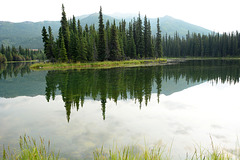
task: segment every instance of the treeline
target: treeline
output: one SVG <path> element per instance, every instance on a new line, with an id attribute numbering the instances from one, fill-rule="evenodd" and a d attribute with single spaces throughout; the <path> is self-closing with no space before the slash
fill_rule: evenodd
<path id="1" fill-rule="evenodd" d="M 27 49 L 27 48 L 25 49 L 20 46 L 17 48 L 14 46 L 10 47 L 10 46 L 5 47 L 4 45 L 1 45 L 0 52 L 0 63 L 6 63 L 8 61 L 23 61 L 34 60 L 39 59 L 37 60 L 42 60 L 47 59 L 44 57 L 46 57 L 43 51 L 39 50 Z"/>
<path id="2" fill-rule="evenodd" d="M 145 58 L 162 57 L 161 32 L 159 23 L 159 19 L 158 19 L 156 36 L 152 36 L 150 22 L 145 15 L 144 21 L 143 22 L 139 13 L 138 19 L 134 19 L 127 25 L 125 20 L 122 20 L 118 25 L 114 22 L 110 24 L 108 20 L 104 26 L 103 21 L 102 9 L 100 6 L 99 17 L 99 25 L 97 31 L 94 25 L 81 27 L 80 20 L 76 20 L 74 16 L 71 20 L 67 20 L 66 15 L 64 8 L 64 5 L 62 5 L 62 11 L 61 26 L 59 30 L 58 38 L 54 39 L 51 27 L 46 28 L 45 25 L 42 30 L 42 37 L 44 44 L 44 52 L 49 60 L 54 61 L 67 62 L 71 61 L 73 62 L 100 61 L 109 60 L 113 61 L 118 60 L 128 59 Z M 128 25 L 128 29 L 126 26 Z"/>
<path id="3" fill-rule="evenodd" d="M 174 36 L 175 37 L 173 37 L 166 35 L 163 37 L 163 41 L 162 45 L 163 45 L 164 56 L 169 57 L 184 57 L 188 56 L 195 57 L 221 57 L 232 56 L 230 57 L 240 56 L 240 35 L 238 31 L 227 34 L 227 33 L 220 34 L 218 33 L 214 33 L 206 35 L 198 34 L 194 33 L 190 34 L 189 31 L 186 37 L 179 37 L 178 33 L 176 32 Z"/>

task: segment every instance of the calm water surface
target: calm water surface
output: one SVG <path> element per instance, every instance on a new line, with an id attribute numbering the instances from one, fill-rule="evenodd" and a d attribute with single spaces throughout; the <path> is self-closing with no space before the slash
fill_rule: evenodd
<path id="1" fill-rule="evenodd" d="M 240 130 L 240 107 L 239 96 L 240 86 L 239 82 L 240 70 L 240 61 L 209 61 L 191 61 L 173 65 L 146 67 L 93 70 L 47 71 L 32 71 L 28 68 L 29 64 L 9 64 L 0 66 L 0 155 L 1 157 L 3 144 L 8 145 L 13 148 L 18 148 L 18 142 L 19 136 L 26 134 L 37 139 L 41 136 L 47 140 L 51 140 L 52 146 L 56 151 L 60 150 L 60 156 L 72 159 L 82 158 L 87 159 L 92 159 L 92 152 L 103 145 L 108 149 L 114 144 L 123 145 L 142 145 L 146 144 L 150 147 L 157 144 L 165 145 L 172 148 L 172 157 L 176 159 L 184 159 L 187 152 L 191 155 L 196 147 L 210 148 L 211 142 L 210 135 L 215 145 L 223 147 L 227 152 L 235 149 Z"/>

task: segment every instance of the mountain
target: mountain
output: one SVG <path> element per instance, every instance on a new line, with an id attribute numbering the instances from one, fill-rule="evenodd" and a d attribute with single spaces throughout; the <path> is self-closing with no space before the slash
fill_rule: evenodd
<path id="1" fill-rule="evenodd" d="M 47 26 L 45 27 L 51 26 L 55 37 L 57 37 L 59 26 L 60 28 L 60 21 L 54 21 L 32 22 L 27 22 L 15 23 L 3 21 L 0 21 L 0 44 L 8 45 L 13 46 L 11 45 L 17 46 L 21 45 L 22 47 L 31 48 L 36 48 L 40 49 L 43 48 L 41 33 L 42 27 Z M 180 37 L 186 35 L 188 31 L 192 32 L 201 33 L 207 34 L 211 32 L 211 31 L 201 27 L 188 23 L 178 19 L 173 18 L 169 16 L 164 17 L 160 18 L 160 26 L 162 31 L 162 35 L 166 34 L 173 36 L 176 31 L 179 33 Z M 80 16 L 75 18 L 79 19 L 83 28 L 87 23 L 89 25 L 94 24 L 98 28 L 98 13 L 92 13 L 94 14 Z M 105 24 L 108 19 L 111 23 L 115 20 L 117 25 L 122 19 L 125 19 L 127 23 L 131 21 L 133 15 L 127 16 L 129 15 L 121 15 L 115 14 L 115 17 L 107 15 L 103 15 Z M 156 29 L 157 19 L 155 18 L 148 18 L 151 22 L 152 34 L 156 34 Z"/>

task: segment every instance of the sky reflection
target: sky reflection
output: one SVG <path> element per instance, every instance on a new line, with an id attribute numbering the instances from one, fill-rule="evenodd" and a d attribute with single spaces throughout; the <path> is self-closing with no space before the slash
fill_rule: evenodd
<path id="1" fill-rule="evenodd" d="M 79 156 L 86 158 L 91 157 L 93 150 L 103 145 L 109 149 L 115 142 L 119 145 L 125 145 L 140 144 L 144 145 L 145 140 L 150 146 L 161 142 L 169 147 L 173 141 L 172 153 L 174 157 L 185 157 L 186 152 L 194 153 L 194 145 L 200 145 L 205 147 L 209 147 L 211 142 L 210 135 L 213 139 L 214 143 L 228 149 L 234 149 L 240 129 L 240 120 L 239 115 L 240 111 L 239 104 L 238 95 L 240 88 L 240 84 L 220 83 L 216 83 L 211 81 L 200 84 L 169 95 L 161 94 L 159 104 L 157 93 L 151 94 L 151 100 L 146 107 L 144 103 L 140 111 L 139 104 L 131 100 L 118 100 L 117 104 L 112 100 L 108 100 L 106 106 L 106 119 L 102 120 L 101 102 L 97 100 L 86 99 L 84 103 L 84 108 L 80 107 L 78 111 L 74 107 L 71 111 L 71 120 L 68 124 L 66 120 L 66 111 L 64 107 L 64 103 L 61 96 L 56 96 L 55 101 L 51 100 L 47 102 L 45 96 L 40 96 L 30 97 L 22 96 L 14 98 L 0 98 L 0 147 L 4 144 L 17 147 L 19 136 L 25 134 L 38 138 L 39 136 L 43 137 L 47 140 L 50 139 L 56 150 L 61 149 L 61 155 L 71 158 L 79 158 Z"/>

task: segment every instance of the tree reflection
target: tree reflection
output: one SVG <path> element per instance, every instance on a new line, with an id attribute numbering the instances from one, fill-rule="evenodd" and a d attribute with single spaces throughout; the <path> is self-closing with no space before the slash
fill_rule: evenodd
<path id="1" fill-rule="evenodd" d="M 107 99 L 112 100 L 117 103 L 118 99 L 126 99 L 130 98 L 135 100 L 139 102 L 141 108 L 142 101 L 145 99 L 145 106 L 150 101 L 153 83 L 156 78 L 157 80 L 158 97 L 160 94 L 161 88 L 162 66 L 153 68 L 152 67 L 134 68 L 121 68 L 101 70 L 83 70 L 79 71 L 75 70 L 61 71 L 49 71 L 46 76 L 46 98 L 48 102 L 52 96 L 52 98 L 54 101 L 57 89 L 61 91 L 62 98 L 65 103 L 66 112 L 68 121 L 70 120 L 71 108 L 77 107 L 75 108 L 78 110 L 81 102 L 81 107 L 83 107 L 85 98 L 90 97 L 95 100 L 101 100 L 102 114 L 104 120 L 105 116 Z"/>
<path id="2" fill-rule="evenodd" d="M 22 77 L 25 74 L 27 74 L 31 72 L 30 68 L 29 68 L 31 64 L 31 63 L 18 62 L 16 63 L 10 63 L 4 64 L 0 64 L 0 79 L 5 79 L 9 77 L 16 77 L 20 74 Z"/>
<path id="3" fill-rule="evenodd" d="M 165 80 L 174 79 L 176 84 L 177 84 L 180 79 L 185 79 L 189 83 L 215 80 L 214 81 L 218 83 L 220 79 L 222 83 L 228 82 L 229 83 L 235 83 L 239 82 L 239 61 L 231 61 L 215 60 L 213 61 L 209 60 L 207 61 L 191 61 L 172 65 L 148 67 L 124 68 L 106 69 L 100 70 L 81 70 L 53 71 L 49 71 L 46 76 L 46 98 L 48 102 L 51 97 L 54 101 L 57 89 L 61 92 L 62 98 L 65 103 L 66 112 L 68 122 L 70 119 L 71 109 L 75 107 L 78 111 L 80 104 L 82 108 L 86 98 L 91 98 L 94 100 L 99 100 L 101 103 L 101 107 L 103 119 L 104 121 L 106 117 L 106 108 L 107 100 L 113 100 L 116 104 L 119 99 L 123 100 L 132 99 L 139 103 L 139 107 L 141 108 L 144 102 L 146 107 L 151 98 L 152 90 L 156 90 L 159 103 L 160 99 L 160 95 L 162 91 L 162 81 Z"/>

